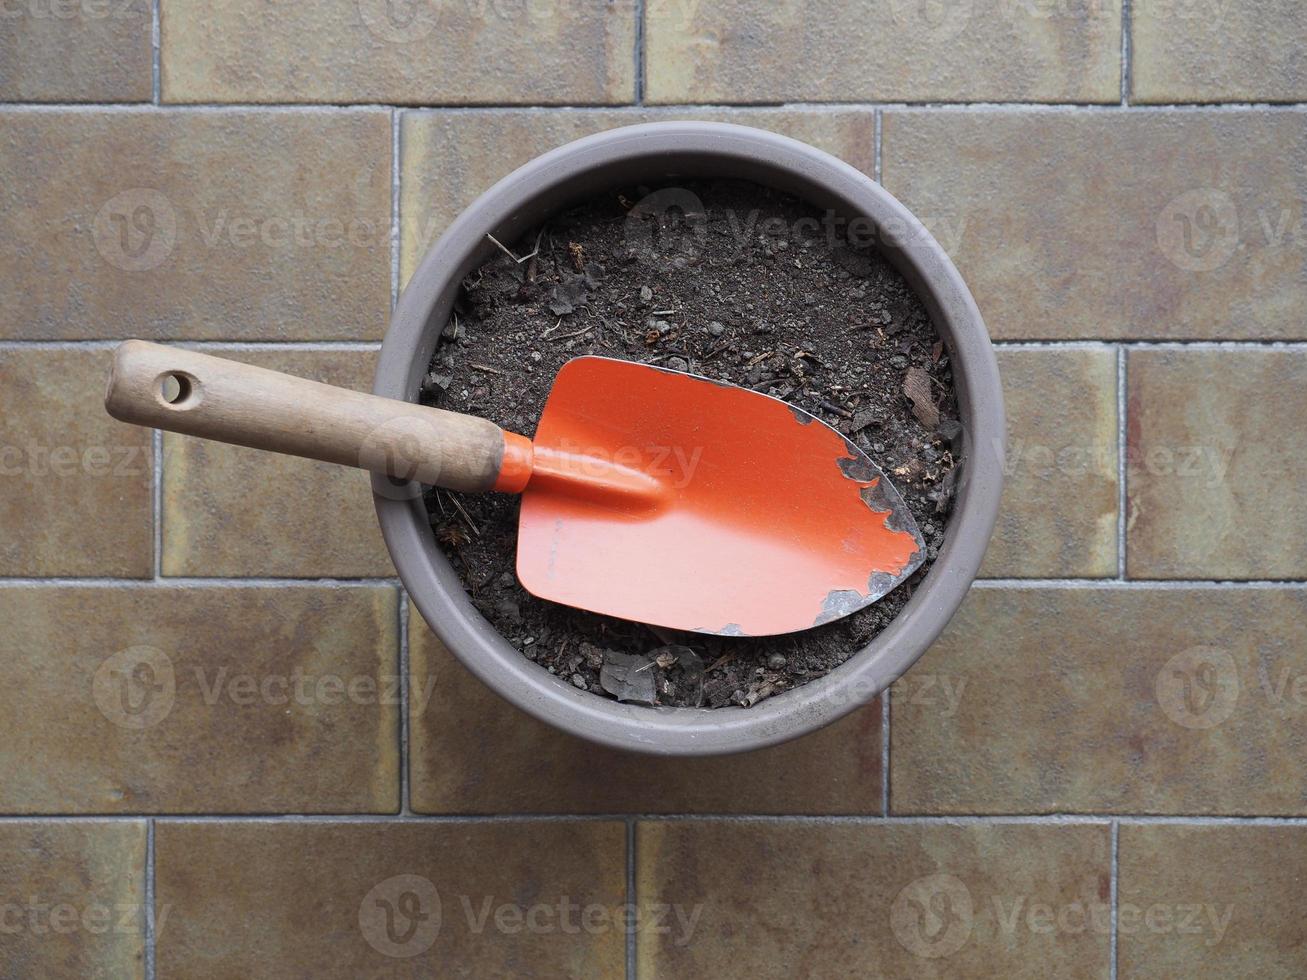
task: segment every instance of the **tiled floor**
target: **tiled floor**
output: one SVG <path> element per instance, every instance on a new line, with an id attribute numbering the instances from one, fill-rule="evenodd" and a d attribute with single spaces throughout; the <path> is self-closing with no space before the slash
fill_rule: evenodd
<path id="1" fill-rule="evenodd" d="M 0 937 L 0 977 L 501 976 L 1300 977 L 1307 972 L 1307 539 L 1307 224 L 1307 7 L 1293 0 L 1238 4 L 1217 0 L 317 0 L 22 0 L 0 8 Z M 391 305 L 428 245 L 472 198 L 514 167 L 567 140 L 626 123 L 673 118 L 724 119 L 788 133 L 832 152 L 880 181 L 922 217 L 960 265 L 997 340 L 1011 427 L 1003 514 L 980 581 L 944 637 L 888 695 L 821 733 L 744 758 L 662 762 L 593 748 L 512 711 L 462 669 L 409 606 L 379 539 L 362 475 L 115 424 L 99 406 L 110 347 L 129 335 L 171 341 L 366 390 Z"/>

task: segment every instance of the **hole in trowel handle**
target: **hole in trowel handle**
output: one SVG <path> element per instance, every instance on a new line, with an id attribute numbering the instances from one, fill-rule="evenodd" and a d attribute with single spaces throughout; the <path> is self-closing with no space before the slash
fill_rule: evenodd
<path id="1" fill-rule="evenodd" d="M 189 375 L 182 372 L 169 372 L 160 376 L 157 383 L 159 397 L 167 405 L 173 408 L 186 408 L 198 402 L 198 382 Z"/>

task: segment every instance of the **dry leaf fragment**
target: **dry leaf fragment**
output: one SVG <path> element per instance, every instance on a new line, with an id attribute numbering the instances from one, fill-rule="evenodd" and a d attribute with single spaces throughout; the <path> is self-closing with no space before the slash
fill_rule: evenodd
<path id="1" fill-rule="evenodd" d="M 911 367 L 906 371 L 903 386 L 903 393 L 912 402 L 914 414 L 924 427 L 933 431 L 939 424 L 940 414 L 933 400 L 930 378 L 926 371 L 919 367 Z"/>

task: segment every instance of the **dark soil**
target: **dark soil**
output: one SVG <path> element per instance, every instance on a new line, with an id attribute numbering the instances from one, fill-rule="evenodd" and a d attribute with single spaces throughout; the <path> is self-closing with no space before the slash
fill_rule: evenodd
<path id="1" fill-rule="evenodd" d="M 747 706 L 826 674 L 868 643 L 896 616 L 937 555 L 951 506 L 960 434 L 949 358 L 917 297 L 893 269 L 846 228 L 789 196 L 741 182 L 693 182 L 650 199 L 648 187 L 611 193 L 563 215 L 502 251 L 469 277 L 422 387 L 423 402 L 488 418 L 507 429 L 531 436 L 556 372 L 572 357 L 595 354 L 660 365 L 742 385 L 783 399 L 825 420 L 865 450 L 889 475 L 909 506 L 928 545 L 928 559 L 914 576 L 870 608 L 822 627 L 775 637 L 731 638 L 667 631 L 534 599 L 515 580 L 516 496 L 428 491 L 426 501 L 436 538 L 453 563 L 478 609 L 528 660 L 600 696 L 676 705 Z M 645 687 L 643 693 L 623 683 L 624 673 Z"/>

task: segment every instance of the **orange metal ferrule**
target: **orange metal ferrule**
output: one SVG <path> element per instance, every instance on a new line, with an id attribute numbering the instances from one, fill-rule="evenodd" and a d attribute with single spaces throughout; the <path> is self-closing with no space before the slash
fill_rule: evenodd
<path id="1" fill-rule="evenodd" d="M 513 432 L 503 431 L 504 442 L 503 455 L 499 473 L 492 489 L 496 491 L 508 493 L 521 493 L 528 484 L 534 469 L 534 448 L 531 440 Z"/>

